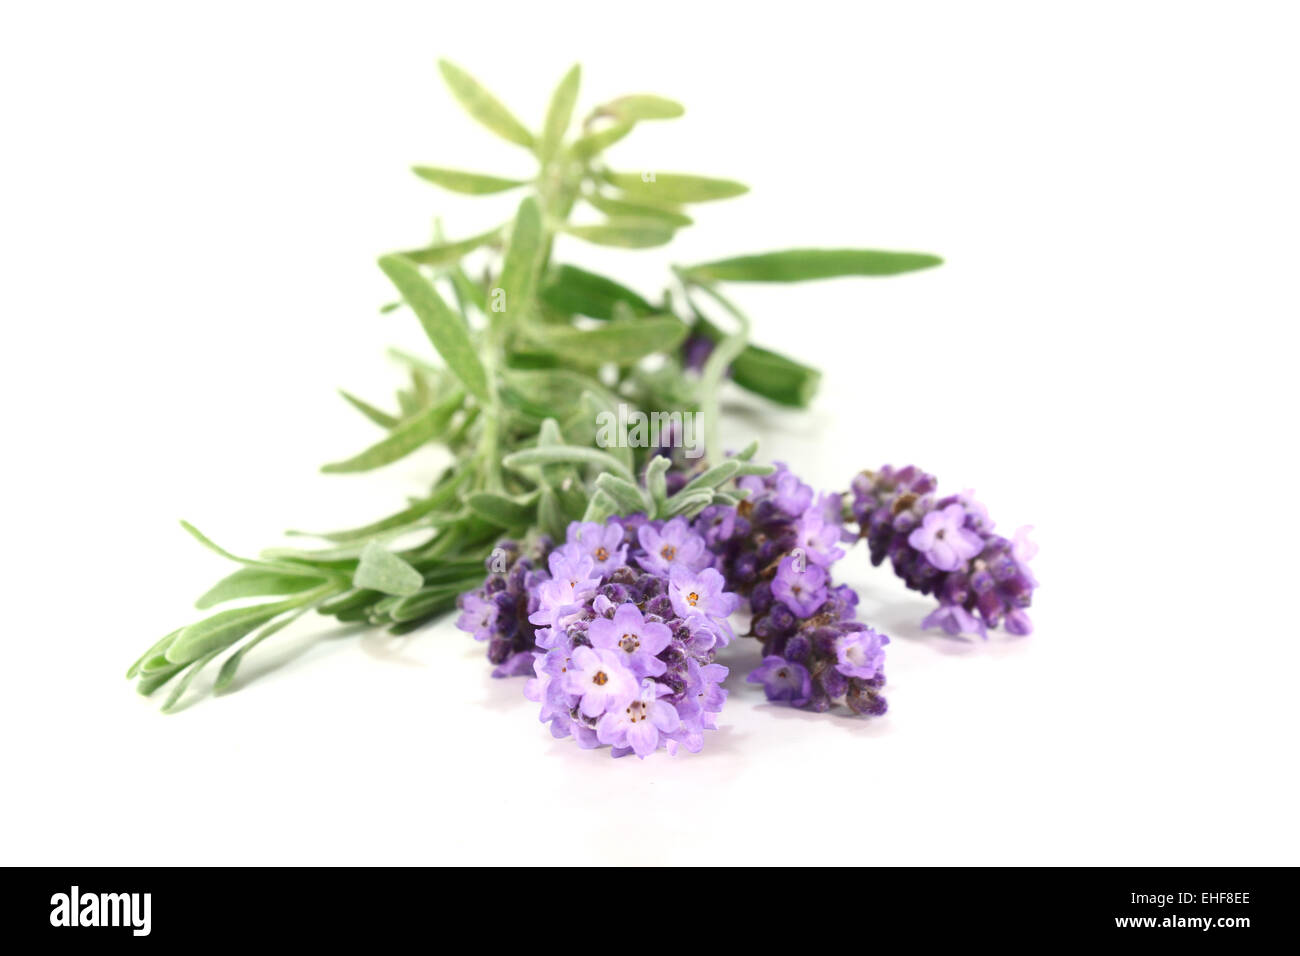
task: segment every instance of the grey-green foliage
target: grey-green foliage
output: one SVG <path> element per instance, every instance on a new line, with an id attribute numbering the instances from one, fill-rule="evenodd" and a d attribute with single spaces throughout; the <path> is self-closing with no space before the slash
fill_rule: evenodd
<path id="1" fill-rule="evenodd" d="M 444 455 L 428 490 L 364 525 L 315 535 L 325 548 L 272 548 L 253 558 L 236 556 L 185 523 L 186 531 L 215 553 L 240 565 L 197 598 L 204 616 L 157 639 L 127 672 L 146 696 L 174 680 L 163 710 L 177 710 L 203 668 L 221 659 L 213 691 L 229 690 L 248 652 L 314 609 L 345 624 L 365 624 L 403 634 L 454 608 L 457 595 L 482 581 L 484 561 L 503 534 L 562 536 L 569 521 L 639 513 L 653 517 L 692 516 L 711 504 L 735 504 L 744 497 L 735 479 L 769 470 L 752 462 L 753 446 L 731 459 L 717 459 L 718 394 L 728 381 L 782 405 L 805 406 L 819 381 L 815 368 L 749 342 L 751 322 L 717 287 L 717 282 L 792 282 L 846 275 L 885 276 L 936 265 L 935 256 L 865 250 L 799 249 L 719 260 L 674 270 L 668 292 L 650 297 L 615 279 L 557 260 L 593 244 L 628 249 L 661 247 L 695 222 L 694 205 L 739 196 L 748 188 L 731 178 L 658 171 L 649 153 L 611 167 L 605 150 L 623 149 L 642 124 L 680 118 L 683 106 L 661 95 L 638 93 L 608 99 L 581 113 L 581 69 L 574 65 L 558 82 L 538 126 L 530 127 L 466 70 L 444 59 L 437 66 L 453 96 L 477 123 L 524 153 L 503 151 L 502 170 L 532 160 L 532 175 L 505 175 L 438 164 L 417 164 L 414 174 L 441 189 L 470 196 L 522 193 L 512 218 L 433 233 L 430 243 L 381 257 L 378 265 L 400 297 L 379 310 L 396 322 L 414 314 L 429 342 L 426 356 L 393 352 L 408 377 L 386 408 L 343 391 L 344 399 L 381 432 L 369 446 L 323 467 L 328 473 L 356 473 L 384 467 L 431 446 Z M 713 462 L 676 462 L 691 473 L 683 489 L 668 496 L 666 474 L 674 462 L 598 425 L 625 405 L 634 412 L 703 413 Z M 683 353 L 687 344 L 713 346 L 702 370 L 687 369 Z"/>

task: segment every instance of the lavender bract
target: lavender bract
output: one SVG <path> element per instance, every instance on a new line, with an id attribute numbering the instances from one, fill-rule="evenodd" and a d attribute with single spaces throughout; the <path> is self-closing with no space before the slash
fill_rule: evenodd
<path id="1" fill-rule="evenodd" d="M 1027 613 L 1037 583 L 1028 566 L 1038 547 L 1028 540 L 1029 526 L 1020 528 L 1010 539 L 995 534 L 987 510 L 968 493 L 936 499 L 936 478 L 911 465 L 897 470 L 887 465 L 876 471 L 864 471 L 854 478 L 852 511 L 868 544 L 873 565 L 879 565 L 888 557 L 894 570 L 910 588 L 936 597 L 940 606 L 923 620 L 923 627 L 937 627 L 952 635 L 968 633 L 987 637 L 987 629 L 1001 626 L 1016 635 L 1030 634 L 1033 628 Z"/>

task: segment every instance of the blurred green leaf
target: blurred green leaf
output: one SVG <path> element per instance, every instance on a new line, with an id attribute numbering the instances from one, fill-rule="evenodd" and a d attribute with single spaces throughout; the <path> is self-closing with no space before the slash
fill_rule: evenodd
<path id="1" fill-rule="evenodd" d="M 624 191 L 632 199 L 643 199 L 671 204 L 708 201 L 734 197 L 748 192 L 748 187 L 735 181 L 684 174 L 651 172 L 643 173 L 624 173 L 606 172 L 605 177 L 606 181 Z"/>
<path id="2" fill-rule="evenodd" d="M 454 64 L 444 59 L 438 63 L 442 76 L 456 98 L 470 115 L 483 125 L 507 140 L 530 149 L 535 145 L 534 136 L 510 113 L 507 108 L 470 75 Z"/>
<path id="3" fill-rule="evenodd" d="M 174 664 L 187 664 L 209 653 L 228 646 L 280 614 L 295 607 L 297 599 L 223 611 L 183 628 L 175 640 L 166 650 L 166 659 Z"/>
<path id="4" fill-rule="evenodd" d="M 647 248 L 665 245 L 673 239 L 674 229 L 659 219 L 623 219 L 612 219 L 600 224 L 581 226 L 566 226 L 564 232 L 594 244 L 624 248 Z"/>
<path id="5" fill-rule="evenodd" d="M 499 238 L 501 233 L 501 227 L 499 226 L 491 230 L 462 240 L 445 243 L 440 243 L 417 249 L 408 250 L 397 254 L 404 258 L 421 265 L 438 266 L 457 261 L 470 252 Z"/>
<path id="6" fill-rule="evenodd" d="M 467 500 L 469 508 L 484 519 L 504 529 L 526 528 L 534 522 L 537 512 L 537 491 L 518 498 L 490 492 L 482 491 L 471 494 Z"/>
<path id="7" fill-rule="evenodd" d="M 943 260 L 937 256 L 917 253 L 843 249 L 796 249 L 785 251 L 735 257 L 694 266 L 686 270 L 689 277 L 704 281 L 794 282 L 845 276 L 889 276 L 933 267 L 941 264 Z"/>
<path id="8" fill-rule="evenodd" d="M 504 311 L 505 315 L 522 317 L 527 306 L 533 297 L 544 237 L 540 206 L 536 198 L 530 195 L 522 201 L 517 212 L 501 272 L 501 288 L 504 294 Z"/>
<path id="9" fill-rule="evenodd" d="M 587 203 L 612 218 L 624 217 L 659 220 L 676 229 L 692 225 L 694 220 L 679 211 L 676 207 L 658 206 L 646 203 L 640 203 L 596 193 L 588 193 L 582 197 Z"/>
<path id="10" fill-rule="evenodd" d="M 492 194 L 527 185 L 527 181 L 503 178 L 489 175 L 431 166 L 418 165 L 412 167 L 416 175 L 430 182 L 455 192 L 474 195 Z"/>
<path id="11" fill-rule="evenodd" d="M 485 370 L 472 341 L 464 318 L 449 308 L 413 262 L 400 256 L 389 255 L 381 258 L 379 264 L 417 316 L 428 337 L 447 366 L 460 380 L 471 394 L 485 405 L 490 403 L 490 388 Z"/>
<path id="12" fill-rule="evenodd" d="M 350 404 L 360 412 L 368 419 L 378 425 L 385 428 L 392 428 L 400 421 L 397 417 L 383 411 L 344 390 L 340 389 L 340 395 Z"/>
<path id="13" fill-rule="evenodd" d="M 677 118 L 684 114 L 684 107 L 675 101 L 652 94 L 631 94 L 620 97 L 600 106 L 599 111 L 623 121 L 659 120 Z"/>
<path id="14" fill-rule="evenodd" d="M 551 350 L 563 353 L 571 359 L 590 364 L 614 363 L 620 365 L 629 365 L 648 355 L 658 352 L 671 352 L 686 338 L 688 330 L 686 325 L 673 316 L 648 316 L 627 320 L 616 320 L 593 329 L 577 329 L 570 326 L 539 326 L 534 332 L 536 342 Z"/>
<path id="15" fill-rule="evenodd" d="M 571 146 L 572 153 L 579 159 L 589 159 L 603 151 L 629 134 L 635 126 L 633 122 L 624 122 L 610 125 L 584 135 L 575 140 Z"/>
<path id="16" fill-rule="evenodd" d="M 537 146 L 537 153 L 540 161 L 544 164 L 550 161 L 555 155 L 570 124 L 580 85 L 581 65 L 575 64 L 562 79 L 554 92 L 549 105 L 540 141 Z"/>
<path id="17" fill-rule="evenodd" d="M 646 315 L 655 311 L 654 307 L 640 295 L 611 279 L 570 265 L 560 265 L 552 268 L 542 287 L 540 294 L 542 301 L 559 312 L 567 314 L 579 314 L 606 320 L 613 318 L 615 304 L 624 302 L 635 314 Z"/>

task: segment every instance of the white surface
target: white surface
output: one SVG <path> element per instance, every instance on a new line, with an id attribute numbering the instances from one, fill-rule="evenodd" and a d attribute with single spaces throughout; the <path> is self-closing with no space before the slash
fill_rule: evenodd
<path id="1" fill-rule="evenodd" d="M 1282 4 L 813 4 L 722 14 L 712 4 L 25 5 L 0 13 L 3 376 L 5 632 L 0 857 L 4 863 L 684 862 L 1296 864 L 1295 408 L 1297 200 L 1295 9 Z M 457 59 L 534 125 L 555 81 L 575 57 L 585 64 L 582 103 L 647 89 L 684 100 L 685 119 L 646 127 L 611 154 L 624 167 L 713 173 L 749 182 L 749 197 L 700 209 L 697 224 L 670 249 L 626 254 L 561 242 L 559 253 L 654 291 L 666 264 L 809 243 L 928 250 L 948 258 L 943 269 L 901 279 L 735 290 L 763 341 L 823 365 L 827 384 L 812 414 L 732 420 L 736 441 L 754 433 L 819 487 L 844 486 L 859 467 L 916 461 L 953 490 L 973 485 L 1001 524 L 1038 526 L 1036 634 L 965 643 L 917 632 L 926 604 L 857 552 L 841 564 L 869 619 L 891 632 L 889 717 L 872 723 L 772 708 L 736 676 L 720 730 L 697 759 L 612 760 L 551 739 L 514 682 L 490 681 L 480 648 L 446 624 L 397 640 L 301 625 L 251 656 L 243 690 L 163 718 L 121 678 L 142 647 L 192 614 L 188 601 L 226 569 L 175 527 L 184 515 L 236 550 L 272 545 L 285 527 L 341 527 L 387 513 L 428 478 L 432 455 L 359 478 L 318 476 L 316 466 L 366 445 L 374 431 L 330 393 L 340 384 L 378 401 L 399 381 L 382 348 L 422 343 L 409 315 L 375 315 L 391 293 L 372 261 L 378 253 L 424 241 L 435 211 L 453 235 L 472 232 L 512 205 L 447 196 L 405 172 L 416 161 L 526 174 L 526 156 L 464 119 L 434 77 L 437 54 Z"/>

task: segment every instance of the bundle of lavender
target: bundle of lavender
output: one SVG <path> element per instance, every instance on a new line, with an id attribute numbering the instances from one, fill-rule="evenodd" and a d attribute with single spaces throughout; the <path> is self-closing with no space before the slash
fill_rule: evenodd
<path id="1" fill-rule="evenodd" d="M 351 458 L 323 466 L 326 473 L 359 472 L 387 466 L 427 443 L 444 446 L 454 459 L 423 496 L 369 525 L 316 535 L 326 548 L 271 548 L 255 558 L 235 557 L 183 522 L 198 541 L 241 566 L 198 598 L 199 609 L 239 603 L 164 635 L 129 668 L 143 695 L 172 684 L 162 710 L 173 711 L 197 675 L 223 655 L 212 690 L 228 690 L 249 651 L 309 611 L 404 633 L 459 608 L 458 626 L 486 644 L 496 677 L 527 676 L 525 691 L 554 735 L 621 754 L 699 749 L 727 697 L 728 669 L 715 658 L 736 636 L 732 615 L 749 612 L 745 636 L 762 642 L 763 664 L 749 676 L 773 700 L 822 711 L 840 703 L 860 716 L 882 714 L 886 637 L 856 618 L 857 594 L 831 581 L 831 569 L 856 539 L 866 538 L 875 565 L 887 558 L 908 586 L 935 596 L 939 606 L 924 622 L 952 633 L 1029 632 L 1032 547 L 1023 529 L 1010 539 L 995 535 L 986 511 L 967 494 L 937 498 L 934 479 L 913 467 L 862 472 L 846 494 L 816 493 L 784 466 L 756 463 L 756 444 L 730 455 L 718 446 L 719 391 L 729 383 L 784 406 L 804 407 L 818 388 L 816 369 L 750 342 L 750 322 L 718 287 L 725 282 L 794 282 L 841 276 L 890 276 L 939 265 L 936 256 L 871 250 L 801 249 L 743 256 L 675 269 L 657 301 L 551 255 L 556 234 L 629 250 L 664 245 L 691 222 L 687 207 L 746 193 L 739 182 L 687 174 L 615 171 L 602 154 L 642 123 L 677 118 L 684 108 L 660 96 L 628 95 L 599 104 L 572 128 L 581 72 L 576 65 L 560 81 L 539 131 L 531 130 L 466 72 L 443 60 L 439 70 L 456 99 L 483 126 L 537 158 L 537 175 L 528 181 L 431 166 L 415 166 L 416 175 L 442 188 L 472 195 L 525 192 L 513 220 L 465 237 L 385 256 L 378 263 L 401 297 L 383 309 L 409 308 L 425 331 L 440 362 L 404 356 L 411 377 L 389 412 L 345 392 L 344 398 L 383 431 L 383 438 Z"/>

